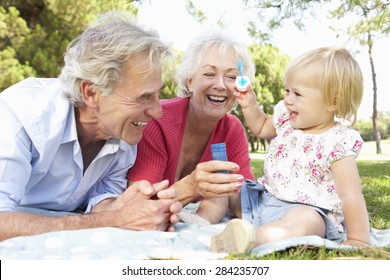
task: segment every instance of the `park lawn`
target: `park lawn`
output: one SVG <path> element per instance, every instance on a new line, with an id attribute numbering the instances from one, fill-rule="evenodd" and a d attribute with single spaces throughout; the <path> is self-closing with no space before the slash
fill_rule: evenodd
<path id="1" fill-rule="evenodd" d="M 390 160 L 385 160 L 358 160 L 357 163 L 363 188 L 363 192 L 366 202 L 370 218 L 370 226 L 377 229 L 390 229 Z M 302 246 L 293 248 L 281 252 L 277 252 L 258 258 L 252 256 L 236 255 L 229 255 L 228 259 L 259 259 L 272 260 L 276 259 L 305 260 L 318 260 L 341 259 L 378 259 L 390 260 L 390 248 L 370 248 L 353 251 L 343 250 L 329 250 L 325 248 L 315 248 L 307 246 Z M 263 175 L 263 165 L 264 161 L 261 159 L 251 159 L 252 168 L 257 178 Z M 386 140 L 385 145 L 382 146 L 384 153 L 390 155 L 390 141 Z M 372 152 L 372 143 L 368 145 Z M 368 155 L 367 151 L 363 151 Z"/>

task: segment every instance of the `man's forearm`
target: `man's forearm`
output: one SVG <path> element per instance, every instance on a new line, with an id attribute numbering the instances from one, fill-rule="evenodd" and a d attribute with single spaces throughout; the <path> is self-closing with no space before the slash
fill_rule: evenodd
<path id="1" fill-rule="evenodd" d="M 93 214 L 81 215 L 75 215 L 56 217 L 35 214 L 22 212 L 2 212 L 0 215 L 0 240 L 4 240 L 10 238 L 18 236 L 26 236 L 39 234 L 48 232 L 66 230 L 74 230 L 99 227 L 105 224 L 106 226 L 109 221 L 108 217 L 106 223 L 104 220 L 106 215 L 102 214 L 98 216 Z"/>

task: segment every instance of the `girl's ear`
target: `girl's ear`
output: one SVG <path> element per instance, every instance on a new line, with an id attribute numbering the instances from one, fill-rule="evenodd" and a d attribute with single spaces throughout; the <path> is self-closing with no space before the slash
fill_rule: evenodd
<path id="1" fill-rule="evenodd" d="M 333 103 L 329 106 L 328 111 L 331 112 L 336 111 L 338 107 L 337 104 L 337 97 L 334 97 Z"/>
<path id="2" fill-rule="evenodd" d="M 97 107 L 98 105 L 99 94 L 93 89 L 92 84 L 91 82 L 84 80 L 82 80 L 81 85 L 81 92 L 83 101 L 87 106 L 92 107 Z"/>

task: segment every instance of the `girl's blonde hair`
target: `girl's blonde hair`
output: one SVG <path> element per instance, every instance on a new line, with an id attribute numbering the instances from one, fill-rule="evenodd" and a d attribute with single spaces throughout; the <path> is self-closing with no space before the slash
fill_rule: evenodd
<path id="1" fill-rule="evenodd" d="M 327 104 L 336 106 L 335 117 L 350 121 L 353 126 L 356 122 L 357 112 L 361 102 L 363 94 L 363 78 L 360 67 L 349 51 L 341 47 L 323 47 L 308 52 L 300 56 L 291 62 L 286 70 L 285 77 L 285 82 L 290 81 L 297 75 L 307 75 L 307 79 L 315 79 L 322 93 Z"/>

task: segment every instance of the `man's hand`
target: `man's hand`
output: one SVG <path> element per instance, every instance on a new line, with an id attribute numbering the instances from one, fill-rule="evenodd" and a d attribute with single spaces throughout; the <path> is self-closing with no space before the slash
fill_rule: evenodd
<path id="1" fill-rule="evenodd" d="M 180 220 L 176 214 L 180 212 L 182 208 L 181 203 L 176 201 L 176 193 L 174 189 L 167 189 L 169 184 L 167 180 L 152 185 L 147 181 L 143 180 L 134 182 L 120 195 L 116 198 L 105 202 L 100 203 L 103 207 L 98 206 L 94 209 L 94 213 L 100 213 L 104 211 L 112 211 L 112 220 L 113 226 L 125 229 L 136 230 L 149 230 L 174 231 L 174 225 Z M 156 196 L 158 199 L 151 199 Z"/>

